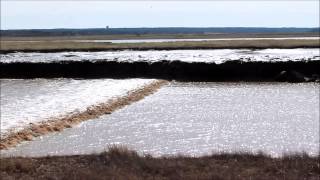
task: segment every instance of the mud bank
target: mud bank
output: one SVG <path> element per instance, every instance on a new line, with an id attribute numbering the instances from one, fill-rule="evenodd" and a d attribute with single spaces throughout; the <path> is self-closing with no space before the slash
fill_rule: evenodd
<path id="1" fill-rule="evenodd" d="M 278 61 L 262 62 L 243 61 L 239 60 L 225 62 L 220 64 L 199 62 L 165 61 L 166 60 L 151 63 L 143 61 L 135 62 L 101 61 L 64 61 L 45 63 L 16 62 L 14 63 L 0 63 L 0 67 L 1 71 L 0 78 L 56 78 L 60 77 L 73 78 L 153 78 L 183 81 L 270 81 L 282 81 L 295 82 L 318 81 L 320 73 L 320 61 L 292 61 L 282 62 Z"/>
<path id="2" fill-rule="evenodd" d="M 84 111 L 79 113 L 71 113 L 71 115 L 65 117 L 49 120 L 41 123 L 31 124 L 28 127 L 17 132 L 15 132 L 2 136 L 0 142 L 0 150 L 15 146 L 15 145 L 24 141 L 28 141 L 35 137 L 43 135 L 51 132 L 60 131 L 66 128 L 70 128 L 74 125 L 86 120 L 93 119 L 105 114 L 109 114 L 116 110 L 121 108 L 132 103 L 140 100 L 156 91 L 159 88 L 168 82 L 163 80 L 159 80 L 154 82 L 139 89 L 129 92 L 127 95 L 108 102 L 99 104 L 88 108 Z"/>

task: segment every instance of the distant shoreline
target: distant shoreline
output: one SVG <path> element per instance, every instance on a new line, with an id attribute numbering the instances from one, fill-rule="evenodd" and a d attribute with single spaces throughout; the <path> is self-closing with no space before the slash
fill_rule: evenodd
<path id="1" fill-rule="evenodd" d="M 179 50 L 214 49 L 256 49 L 277 48 L 281 49 L 288 48 L 320 48 L 320 39 L 286 39 L 282 40 L 276 39 L 266 39 L 242 40 L 244 39 L 234 40 L 190 41 L 164 42 L 148 42 L 126 43 L 95 42 L 82 42 L 77 40 L 86 39 L 89 37 L 83 37 L 75 39 L 43 38 L 36 38 L 31 42 L 29 38 L 25 39 L 15 38 L 14 40 L 8 41 L 8 39 L 1 39 L 1 43 L 0 54 L 3 54 L 15 52 L 41 52 L 45 53 L 50 52 L 79 51 L 93 52 L 96 51 L 108 51 L 131 50 Z M 184 38 L 190 38 L 189 36 Z"/>
<path id="2" fill-rule="evenodd" d="M 143 35 L 141 36 L 152 34 L 204 34 L 240 34 L 265 33 L 263 34 L 270 33 L 276 34 L 279 33 L 285 34 L 298 33 L 320 33 L 320 27 L 258 27 L 147 27 L 125 28 L 111 28 L 107 26 L 106 28 L 87 28 L 81 29 L 73 28 L 47 29 L 18 29 L 0 30 L 2 36 L 37 36 L 41 37 L 46 36 L 73 36 L 78 35 L 82 36 L 87 35 L 122 35 L 126 34 L 135 35 Z"/>

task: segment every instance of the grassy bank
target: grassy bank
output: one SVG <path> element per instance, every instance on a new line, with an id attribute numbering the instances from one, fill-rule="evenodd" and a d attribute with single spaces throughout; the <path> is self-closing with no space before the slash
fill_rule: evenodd
<path id="1" fill-rule="evenodd" d="M 256 40 L 230 40 L 208 41 L 201 41 L 197 42 L 193 41 L 177 42 L 159 42 L 137 43 L 124 43 L 118 44 L 108 43 L 86 42 L 78 42 L 69 40 L 67 41 L 61 41 L 57 39 L 55 42 L 54 40 L 50 41 L 1 41 L 1 48 L 0 53 L 6 53 L 18 51 L 29 52 L 37 51 L 42 52 L 49 52 L 72 51 L 82 51 L 123 50 L 127 49 L 138 50 L 163 50 L 186 49 L 217 49 L 230 48 L 234 49 L 241 48 L 257 49 L 270 48 L 316 48 L 320 47 L 320 41 L 316 39 L 297 39 L 275 40 L 266 39 Z"/>
<path id="2" fill-rule="evenodd" d="M 141 156 L 136 153 L 125 148 L 114 147 L 105 152 L 100 154 L 53 157 L 29 158 L 2 158 L 1 161 L 0 171 L 2 179 L 98 179 L 218 179 L 288 179 L 292 180 L 311 179 L 319 179 L 320 173 L 319 157 L 313 157 L 303 154 L 286 156 L 282 158 L 272 158 L 262 154 L 255 155 L 239 153 L 237 154 L 223 154 L 198 157 L 188 157 L 180 156 L 155 158 L 151 156 Z"/>

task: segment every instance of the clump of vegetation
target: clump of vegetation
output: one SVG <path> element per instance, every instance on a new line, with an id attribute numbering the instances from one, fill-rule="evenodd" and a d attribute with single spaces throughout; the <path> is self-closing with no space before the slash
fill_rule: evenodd
<path id="1" fill-rule="evenodd" d="M 33 158 L 28 158 L 14 157 L 1 159 L 0 176 L 4 179 L 102 179 L 288 179 L 292 180 L 299 179 L 319 179 L 320 173 L 320 163 L 319 165 L 320 156 L 315 157 L 311 157 L 306 154 L 287 155 L 281 158 L 273 158 L 261 153 L 257 154 L 240 153 L 230 154 L 216 154 L 200 157 L 172 156 L 155 158 L 149 155 L 141 155 L 124 147 L 110 147 L 108 151 L 100 154 L 86 155 L 64 156 Z"/>

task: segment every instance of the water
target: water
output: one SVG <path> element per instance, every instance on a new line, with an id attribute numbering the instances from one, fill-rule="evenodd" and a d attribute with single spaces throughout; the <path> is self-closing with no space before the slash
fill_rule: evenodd
<path id="1" fill-rule="evenodd" d="M 261 50 L 239 49 L 226 49 L 204 50 L 160 50 L 138 51 L 129 50 L 119 51 L 86 52 L 67 52 L 45 53 L 25 53 L 17 52 L 19 53 L 0 54 L 0 62 L 4 63 L 21 62 L 41 62 L 48 63 L 56 61 L 82 61 L 86 60 L 91 61 L 108 61 L 131 62 L 139 61 L 154 62 L 165 60 L 171 61 L 176 60 L 187 62 L 191 62 L 222 63 L 231 60 L 254 61 L 307 61 L 320 60 L 320 48 L 302 48 L 300 49 L 265 49 Z"/>
<path id="2" fill-rule="evenodd" d="M 38 138 L 34 141 L 21 144 L 17 148 L 2 152 L 2 155 L 36 156 L 55 155 L 84 154 L 103 151 L 112 144 L 119 144 L 124 145 L 141 153 L 149 153 L 155 156 L 180 154 L 197 156 L 220 152 L 256 152 L 261 151 L 276 157 L 280 156 L 284 153 L 305 152 L 310 155 L 317 155 L 319 151 L 319 84 L 311 83 L 290 84 L 286 83 L 173 83 L 164 87 L 154 94 L 136 103 L 108 115 L 81 123 L 79 126 L 57 133 L 48 135 Z"/>
<path id="3" fill-rule="evenodd" d="M 148 43 L 169 42 L 187 42 L 216 41 L 229 41 L 244 40 L 248 41 L 257 40 L 316 40 L 320 38 L 318 37 L 274 37 L 270 38 L 204 38 L 198 39 L 200 38 L 184 39 L 123 39 L 111 40 L 106 39 L 102 40 L 103 39 L 97 40 L 53 40 L 49 42 L 64 42 L 62 41 L 70 42 L 68 41 L 77 42 L 82 42 L 87 43 L 85 42 L 105 43 L 116 43 L 114 44 L 123 43 Z M 18 41 L 14 41 L 6 40 L 3 42 L 43 42 L 40 40 L 34 40 Z"/>
<path id="4" fill-rule="evenodd" d="M 215 38 L 195 39 L 134 39 L 114 40 L 75 40 L 73 41 L 80 42 L 89 42 L 108 43 L 145 43 L 164 42 L 188 42 L 193 41 L 191 42 L 212 41 L 227 41 L 246 40 L 248 41 L 253 40 L 301 40 L 316 40 L 320 38 L 318 37 L 287 37 L 277 38 L 274 37 L 270 38 Z"/>
<path id="5" fill-rule="evenodd" d="M 9 131 L 13 130 L 17 131 L 29 124 L 57 117 L 64 116 L 70 113 L 80 112 L 91 106 L 106 102 L 114 98 L 125 95 L 130 91 L 152 82 L 152 79 L 125 79 L 121 80 L 109 79 L 85 80 L 65 79 L 31 79 L 27 80 L 19 79 L 1 79 L 0 83 L 1 87 L 1 135 L 3 135 Z"/>

